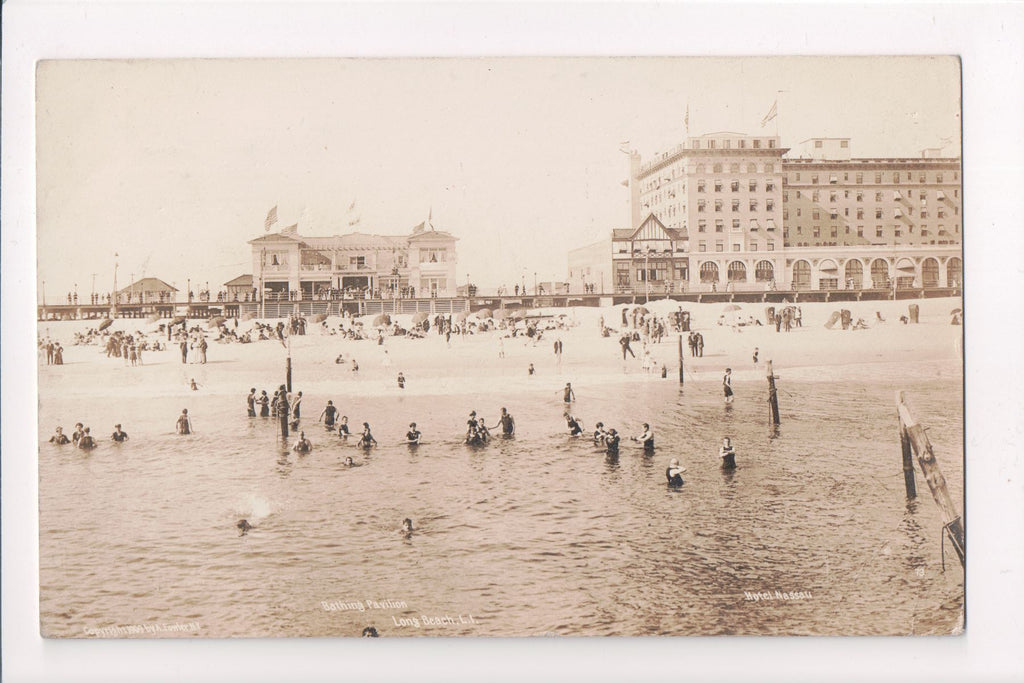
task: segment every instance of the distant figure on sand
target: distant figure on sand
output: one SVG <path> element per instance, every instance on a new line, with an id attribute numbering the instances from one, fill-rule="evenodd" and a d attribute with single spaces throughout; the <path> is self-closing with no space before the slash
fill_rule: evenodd
<path id="1" fill-rule="evenodd" d="M 631 340 L 629 333 L 624 333 L 621 337 L 619 341 L 620 345 L 622 349 L 623 360 L 625 360 L 627 351 L 634 359 L 636 357 L 630 345 Z"/>
<path id="2" fill-rule="evenodd" d="M 176 430 L 178 435 L 187 435 L 192 433 L 192 427 L 190 419 L 188 415 L 187 409 L 183 409 L 182 413 L 178 418 L 176 424 Z"/>
<path id="3" fill-rule="evenodd" d="M 512 436 L 515 431 L 515 421 L 512 415 L 508 413 L 506 408 L 504 406 L 501 410 L 501 414 L 497 421 L 501 425 L 502 434 L 505 436 Z"/>
<path id="4" fill-rule="evenodd" d="M 731 439 L 728 437 L 723 437 L 722 444 L 719 453 L 721 460 L 721 468 L 724 470 L 736 469 L 735 456 L 735 452 L 731 444 Z"/>
<path id="5" fill-rule="evenodd" d="M 399 371 L 397 379 L 398 385 L 400 389 L 404 389 L 406 380 L 403 373 Z"/>
<path id="6" fill-rule="evenodd" d="M 115 430 L 112 434 L 112 440 L 116 442 L 123 442 L 129 439 L 127 433 L 122 430 L 121 424 L 115 424 Z"/>
<path id="7" fill-rule="evenodd" d="M 723 388 L 725 400 L 726 403 L 732 403 L 734 394 L 731 385 L 731 368 L 727 368 L 723 377 Z"/>
<path id="8" fill-rule="evenodd" d="M 194 378 L 192 378 L 190 382 L 190 386 L 191 390 L 196 391 L 198 390 L 198 386 Z"/>
<path id="9" fill-rule="evenodd" d="M 755 347 L 752 358 L 755 365 L 757 365 L 758 361 L 759 353 L 759 348 Z"/>
<path id="10" fill-rule="evenodd" d="M 654 447 L 654 438 L 653 431 L 648 423 L 643 423 L 643 433 L 636 437 L 632 437 L 632 440 L 641 444 L 644 450 L 645 454 L 653 453 Z"/>
<path id="11" fill-rule="evenodd" d="M 318 418 L 318 422 L 323 420 L 326 429 L 333 430 L 335 425 L 335 421 L 337 413 L 337 409 L 333 405 L 332 401 L 328 400 L 326 407 L 322 412 L 320 418 Z"/>
<path id="12" fill-rule="evenodd" d="M 292 451 L 299 453 L 309 453 L 312 449 L 312 444 L 305 436 L 304 431 L 302 431 L 299 438 L 294 445 Z"/>
<path id="13" fill-rule="evenodd" d="M 528 375 L 533 376 L 535 373 L 535 369 L 533 363 L 530 363 L 528 367 Z"/>
<path id="14" fill-rule="evenodd" d="M 410 445 L 418 445 L 420 441 L 421 436 L 421 432 L 417 430 L 416 423 L 410 423 L 409 430 L 406 435 L 406 443 Z"/>
<path id="15" fill-rule="evenodd" d="M 685 469 L 680 467 L 678 459 L 672 458 L 666 470 L 666 478 L 670 487 L 679 487 L 683 485 L 684 481 L 681 475 Z"/>
<path id="16" fill-rule="evenodd" d="M 54 434 L 49 440 L 49 442 L 58 445 L 64 445 L 69 443 L 70 441 L 67 436 L 63 434 L 62 427 L 57 426 Z"/>

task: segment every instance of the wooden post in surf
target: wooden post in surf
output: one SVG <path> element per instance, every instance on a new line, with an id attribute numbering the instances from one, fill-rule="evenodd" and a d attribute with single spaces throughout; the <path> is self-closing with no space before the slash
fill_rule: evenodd
<path id="1" fill-rule="evenodd" d="M 283 439 L 287 440 L 289 436 L 289 427 L 288 420 L 290 412 L 290 408 L 285 391 L 286 387 L 283 384 L 280 388 L 279 401 L 278 405 L 280 421 L 281 433 Z"/>
<path id="2" fill-rule="evenodd" d="M 911 443 L 904 423 L 898 408 L 899 435 L 901 448 L 903 469 L 905 484 L 906 495 L 908 499 L 912 499 L 916 497 L 916 483 L 913 465 L 913 453 Z M 897 406 L 903 405 L 904 401 L 904 393 L 901 391 L 896 391 L 896 398 Z"/>
<path id="3" fill-rule="evenodd" d="M 778 399 L 778 394 L 775 381 L 778 377 L 774 375 L 772 361 L 768 359 L 766 369 L 766 376 L 768 384 L 769 394 L 768 398 L 769 410 L 769 421 L 771 425 L 778 426 L 780 422 Z"/>
<path id="4" fill-rule="evenodd" d="M 944 529 L 954 548 L 963 566 L 965 562 L 965 534 L 962 519 L 948 491 L 947 484 L 935 458 L 930 441 L 924 429 L 912 416 L 907 405 L 902 400 L 902 394 L 898 394 L 898 412 L 921 469 L 935 501 L 942 512 L 945 524 Z"/>
<path id="5" fill-rule="evenodd" d="M 683 345 L 681 332 L 678 338 L 679 380 L 680 385 L 684 384 L 684 362 Z"/>

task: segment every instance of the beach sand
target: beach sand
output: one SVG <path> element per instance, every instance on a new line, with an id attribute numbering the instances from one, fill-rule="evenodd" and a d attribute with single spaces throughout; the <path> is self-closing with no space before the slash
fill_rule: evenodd
<path id="1" fill-rule="evenodd" d="M 623 382 L 678 381 L 678 342 L 675 333 L 650 347 L 656 369 L 647 375 L 641 368 L 642 343 L 632 343 L 637 357 L 623 362 L 617 334 L 604 338 L 599 333 L 599 317 L 610 327 L 619 328 L 622 307 L 533 310 L 531 314 L 563 315 L 574 327 L 546 332 L 537 344 L 523 336 L 503 339 L 505 358 L 499 358 L 498 331 L 453 337 L 449 346 L 432 328 L 424 340 L 389 336 L 381 347 L 374 339 L 355 341 L 324 333 L 313 323 L 306 335 L 291 338 L 294 389 L 309 397 L 410 395 L 501 394 L 558 391 L 570 380 L 577 392 L 601 391 Z M 910 301 L 881 301 L 802 304 L 803 326 L 788 333 L 766 326 L 734 326 L 717 324 L 727 305 L 652 301 L 645 306 L 660 317 L 680 307 L 691 312 L 692 328 L 704 334 L 704 357 L 692 358 L 683 338 L 685 382 L 718 383 L 726 366 L 732 368 L 735 382 L 765 377 L 765 361 L 773 360 L 775 373 L 784 379 L 811 381 L 904 377 L 949 379 L 962 375 L 962 326 L 950 324 L 950 310 L 963 306 L 959 297 Z M 39 400 L 58 395 L 66 398 L 237 395 L 241 403 L 251 386 L 270 391 L 284 382 L 287 351 L 277 340 L 243 344 L 211 341 L 206 364 L 181 363 L 177 343 L 165 351 L 144 353 L 144 366 L 129 368 L 122 359 L 108 358 L 100 345 L 72 346 L 73 333 L 96 326 L 96 321 L 39 322 L 39 338 L 53 337 L 65 345 L 64 366 L 46 366 L 44 353 L 40 353 Z M 826 329 L 823 324 L 842 307 L 871 326 L 865 330 Z M 111 329 L 140 330 L 155 339 L 157 324 L 140 319 L 116 319 Z M 750 316 L 764 321 L 764 304 L 740 304 L 734 315 L 743 320 Z M 920 305 L 920 324 L 900 324 L 911 303 Z M 553 351 L 553 340 L 562 339 L 565 351 L 559 363 Z M 398 388 L 396 378 L 400 370 L 407 378 L 406 389 Z M 253 326 L 253 321 L 239 322 L 239 334 Z M 209 332 L 205 319 L 189 322 Z M 320 403 L 306 402 L 307 413 L 320 408 Z M 396 316 L 397 321 L 408 328 L 410 316 Z M 360 365 L 358 374 L 349 370 L 353 357 Z M 197 393 L 189 388 L 192 377 L 201 387 Z M 526 372 L 530 362 L 537 368 L 534 377 Z M 345 355 L 345 365 L 333 362 L 340 353 Z M 751 355 L 759 348 L 759 363 L 755 366 Z M 328 318 L 328 324 L 337 329 L 339 318 Z M 661 364 L 666 365 L 667 379 L 661 379 Z M 384 349 L 390 357 L 390 367 L 385 366 Z M 876 310 L 887 322 L 876 323 Z"/>

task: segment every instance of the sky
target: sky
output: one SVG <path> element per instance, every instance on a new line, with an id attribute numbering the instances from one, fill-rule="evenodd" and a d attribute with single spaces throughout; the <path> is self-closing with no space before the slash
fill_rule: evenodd
<path id="1" fill-rule="evenodd" d="M 162 278 L 180 289 L 208 282 L 212 289 L 252 268 L 248 240 L 263 235 L 267 211 L 278 205 L 279 229 L 297 222 L 302 236 L 348 233 L 349 208 L 354 201 L 362 233 L 407 234 L 430 214 L 435 227 L 457 236 L 457 280 L 488 288 L 530 279 L 566 279 L 568 250 L 607 238 L 613 228 L 628 227 L 627 156 L 619 151 L 622 142 L 645 157 L 682 142 L 687 108 L 691 135 L 722 131 L 779 134 L 784 148 L 811 137 L 850 137 L 853 157 L 918 156 L 923 148 L 945 146 L 944 155 L 957 156 L 960 148 L 960 76 L 958 60 L 948 57 L 706 58 L 313 59 L 51 60 L 38 63 L 36 105 L 38 281 L 49 302 L 76 288 L 80 296 L 112 290 L 115 262 L 119 288 L 144 275 Z M 762 129 L 761 119 L 777 100 L 779 117 Z"/>

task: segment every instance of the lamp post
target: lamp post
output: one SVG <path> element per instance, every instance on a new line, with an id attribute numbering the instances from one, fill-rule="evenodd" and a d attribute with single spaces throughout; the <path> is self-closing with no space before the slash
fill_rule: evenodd
<path id="1" fill-rule="evenodd" d="M 537 273 L 536 270 L 534 274 L 535 284 L 535 295 L 536 297 L 539 293 L 539 289 L 537 277 Z"/>
<path id="2" fill-rule="evenodd" d="M 117 284 L 118 255 L 115 251 L 115 260 L 113 280 L 113 291 L 111 294 L 111 306 L 116 308 L 117 302 L 118 293 Z"/>
<path id="3" fill-rule="evenodd" d="M 41 286 L 42 304 L 45 308 L 46 303 L 45 302 L 45 280 L 41 280 Z"/>

